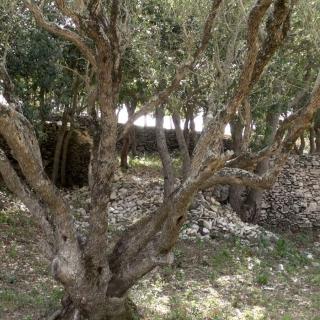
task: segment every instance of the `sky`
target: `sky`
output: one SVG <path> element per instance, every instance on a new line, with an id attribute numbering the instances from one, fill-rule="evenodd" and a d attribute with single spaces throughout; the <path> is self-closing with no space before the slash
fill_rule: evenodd
<path id="1" fill-rule="evenodd" d="M 5 104 L 7 103 L 5 99 L 1 93 L 0 95 L 0 103 Z"/>
<path id="2" fill-rule="evenodd" d="M 150 114 L 141 117 L 135 121 L 135 125 L 143 127 L 147 126 L 148 127 L 154 127 L 155 125 L 155 118 Z M 195 128 L 198 132 L 202 131 L 203 127 L 203 114 L 201 113 L 194 119 L 195 121 Z M 125 107 L 120 110 L 118 118 L 118 122 L 121 123 L 126 123 L 128 119 L 128 114 Z M 164 119 L 164 128 L 167 129 L 174 129 L 174 125 L 171 117 L 169 116 L 165 116 Z M 226 135 L 230 135 L 230 127 L 231 126 L 227 125 L 225 132 Z M 185 120 L 181 120 L 181 128 L 183 128 Z"/>

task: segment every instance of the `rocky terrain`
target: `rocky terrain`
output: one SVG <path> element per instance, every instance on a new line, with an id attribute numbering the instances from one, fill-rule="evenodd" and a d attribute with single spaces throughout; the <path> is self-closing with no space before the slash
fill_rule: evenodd
<path id="1" fill-rule="evenodd" d="M 188 219 L 180 235 L 182 239 L 194 238 L 198 237 L 207 239 L 221 237 L 227 238 L 234 236 L 240 238 L 244 241 L 258 241 L 262 238 L 266 238 L 269 240 L 276 240 L 277 236 L 260 226 L 243 223 L 228 205 L 222 205 L 212 197 L 212 192 L 199 192 L 190 207 L 188 214 Z M 134 223 L 147 214 L 154 213 L 161 204 L 163 194 L 162 183 L 160 179 L 156 177 L 150 177 L 148 173 L 136 175 L 134 173 L 123 176 L 120 171 L 116 176 L 111 197 L 111 201 L 109 213 L 110 228 L 122 231 L 128 226 Z M 86 187 L 67 192 L 66 197 L 72 200 L 78 227 L 85 230 L 88 225 L 88 209 L 90 202 L 89 195 L 87 187 Z M 177 180 L 177 187 L 180 182 Z"/>
<path id="2" fill-rule="evenodd" d="M 277 227 L 279 229 L 295 231 L 305 229 L 316 228 L 320 228 L 320 186 L 319 182 L 320 170 L 320 159 L 319 155 L 306 155 L 300 156 L 296 155 L 292 155 L 288 160 L 271 190 L 265 193 L 264 201 L 262 205 L 261 219 L 259 224 Z"/>

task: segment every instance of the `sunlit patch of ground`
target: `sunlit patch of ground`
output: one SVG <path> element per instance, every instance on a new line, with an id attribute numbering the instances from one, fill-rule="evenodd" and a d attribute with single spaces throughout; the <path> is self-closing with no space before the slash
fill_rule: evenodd
<path id="1" fill-rule="evenodd" d="M 320 319 L 319 289 L 320 259 L 319 254 L 320 246 L 313 246 L 318 239 L 318 234 L 311 236 L 300 236 L 300 240 L 295 242 L 288 240 L 280 240 L 273 248 L 264 242 L 254 247 L 243 245 L 235 239 L 226 241 L 214 241 L 180 242 L 175 252 L 176 259 L 174 265 L 160 270 L 156 270 L 140 282 L 132 292 L 132 296 L 141 308 L 144 319 L 213 319 L 257 319 L 271 319 L 288 320 L 305 319 L 315 320 Z"/>
<path id="2" fill-rule="evenodd" d="M 238 239 L 220 240 L 181 240 L 174 251 L 175 261 L 173 265 L 157 269 L 140 281 L 132 290 L 131 297 L 138 306 L 143 320 L 239 320 L 248 319 L 258 320 L 262 319 L 287 320 L 320 320 L 320 243 L 319 232 L 310 232 L 306 234 L 286 235 L 273 246 L 265 241 L 253 246 L 242 244 Z M 22 205 L 10 197 L 6 198 L 4 209 L 0 211 L 0 320 L 30 320 L 37 319 L 54 311 L 58 306 L 63 293 L 60 287 L 52 280 L 46 259 L 41 255 L 42 234 Z"/>

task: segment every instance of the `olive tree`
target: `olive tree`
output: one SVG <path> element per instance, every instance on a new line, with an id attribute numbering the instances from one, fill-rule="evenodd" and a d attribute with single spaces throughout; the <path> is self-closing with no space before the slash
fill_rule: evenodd
<path id="1" fill-rule="evenodd" d="M 89 173 L 89 185 L 91 197 L 91 208 L 87 233 L 83 235 L 76 234 L 71 206 L 44 173 L 39 147 L 33 128 L 21 112 L 14 97 L 0 104 L 0 133 L 7 143 L 19 165 L 20 173 L 16 172 L 4 150 L 0 152 L 0 171 L 9 189 L 24 202 L 44 231 L 53 275 L 66 291 L 62 309 L 54 315 L 54 319 L 90 319 L 95 320 L 134 319 L 128 298 L 128 291 L 143 276 L 158 266 L 172 262 L 171 251 L 177 240 L 191 201 L 199 190 L 221 183 L 259 187 L 266 187 L 271 185 L 299 135 L 307 127 L 320 104 L 320 75 L 307 103 L 284 121 L 277 130 L 273 140 L 267 147 L 253 153 L 245 151 L 235 155 L 220 152 L 220 143 L 223 138 L 225 126 L 230 122 L 259 79 L 271 58 L 286 36 L 290 25 L 290 17 L 295 1 L 285 0 L 257 0 L 253 4 L 247 18 L 245 51 L 238 79 L 228 101 L 218 108 L 213 105 L 209 106 L 206 124 L 193 153 L 189 173 L 178 188 L 166 187 L 164 201 L 153 214 L 144 218 L 125 231 L 113 248 L 108 240 L 108 209 L 112 187 L 112 180 L 116 165 L 117 120 L 116 113 L 118 95 L 121 85 L 121 60 L 124 48 L 124 38 L 130 13 L 121 0 L 103 1 L 96 0 L 68 1 L 60 0 L 50 1 L 49 6 L 54 6 L 64 18 L 65 24 L 56 24 L 45 18 L 44 1 L 23 0 L 25 5 L 33 15 L 38 25 L 46 30 L 75 44 L 89 62 L 94 73 L 93 107 L 90 115 L 95 128 Z M 216 15 L 222 0 L 213 0 L 208 3 L 209 9 L 203 28 L 202 36 L 193 53 L 177 66 L 174 76 L 168 86 L 154 95 L 136 112 L 130 117 L 123 134 L 127 132 L 138 117 L 156 109 L 161 110 L 185 77 L 196 71 L 198 62 L 209 43 Z M 271 155 L 275 158 L 275 165 L 260 177 L 252 171 L 260 160 Z M 14 91 L 10 89 L 5 96 L 12 96 Z M 261 38 L 260 31 L 263 27 L 265 36 Z"/>

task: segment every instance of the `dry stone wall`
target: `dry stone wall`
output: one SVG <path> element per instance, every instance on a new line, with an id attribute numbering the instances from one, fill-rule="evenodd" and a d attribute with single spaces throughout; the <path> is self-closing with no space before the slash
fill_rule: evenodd
<path id="1" fill-rule="evenodd" d="M 286 230 L 290 229 L 294 231 L 304 228 L 312 228 L 320 227 L 320 155 L 306 155 L 300 156 L 296 155 L 292 155 L 287 162 L 272 189 L 265 193 L 264 199 L 262 206 L 261 218 L 259 223 L 264 225 L 272 226 Z"/>
<path id="2" fill-rule="evenodd" d="M 134 128 L 135 132 L 137 153 L 154 153 L 158 151 L 157 149 L 156 134 L 155 127 L 143 127 L 135 126 Z M 164 130 L 169 151 L 172 152 L 177 151 L 179 148 L 178 142 L 177 142 L 175 130 L 171 129 L 166 129 Z M 118 149 L 121 149 L 122 142 L 121 139 L 118 143 Z M 119 132 L 122 132 L 123 129 L 123 125 L 119 124 Z M 194 146 L 190 144 L 190 150 L 192 150 Z M 199 136 L 199 133 L 196 133 L 196 140 Z"/>
<path id="3" fill-rule="evenodd" d="M 320 227 L 320 155 L 306 155 L 300 156 L 296 155 L 292 155 L 289 159 L 272 189 L 265 193 L 262 208 L 261 216 L 259 224 L 284 229 L 297 230 L 303 228 L 313 228 Z M 91 140 L 84 125 L 80 130 L 76 130 L 73 134 L 70 143 L 68 153 L 67 171 L 68 185 L 70 186 L 75 185 L 82 186 L 87 184 L 87 175 L 90 156 Z M 51 170 L 58 126 L 55 124 L 50 124 L 46 130 L 46 137 L 41 145 L 41 150 L 47 172 L 50 174 Z M 136 127 L 137 149 L 138 153 L 149 153 L 157 152 L 156 145 L 155 128 L 142 128 Z M 175 136 L 174 130 L 166 130 L 166 136 L 170 152 L 178 150 L 178 145 Z M 230 141 L 225 139 L 224 144 L 225 149 L 229 148 Z M 0 138 L 0 145 L 6 147 L 4 142 Z M 121 149 L 121 143 L 117 147 Z"/>
<path id="4" fill-rule="evenodd" d="M 156 138 L 156 132 L 155 127 L 142 127 L 136 126 L 134 127 L 136 139 L 136 145 L 138 153 L 154 153 L 158 152 Z M 174 129 L 164 129 L 164 131 L 166 138 L 167 145 L 170 152 L 174 152 L 179 150 L 178 142 L 176 138 L 176 134 Z M 190 139 L 190 143 L 189 147 L 191 152 L 193 150 L 195 145 L 200 136 L 200 132 L 195 132 L 193 139 Z M 230 138 L 226 137 L 223 141 L 223 146 L 224 150 L 231 150 L 231 146 L 232 147 Z M 121 133 L 123 129 L 123 125 L 119 124 L 118 127 Z M 122 148 L 121 147 L 122 142 L 121 139 L 118 143 L 118 149 Z"/>

